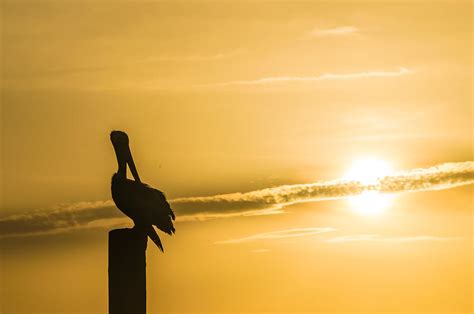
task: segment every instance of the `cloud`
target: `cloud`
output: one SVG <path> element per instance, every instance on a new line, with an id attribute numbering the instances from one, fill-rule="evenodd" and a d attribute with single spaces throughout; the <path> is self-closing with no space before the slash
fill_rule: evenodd
<path id="1" fill-rule="evenodd" d="M 286 238 L 301 237 L 330 232 L 338 230 L 333 228 L 327 227 L 317 228 L 296 228 L 288 229 L 256 234 L 244 237 L 227 240 L 214 242 L 214 244 L 234 244 L 257 241 L 266 240 L 281 239 Z"/>
<path id="2" fill-rule="evenodd" d="M 306 184 L 286 185 L 242 193 L 235 193 L 201 197 L 190 197 L 178 198 L 170 201 L 180 221 L 199 220 L 228 217 L 262 215 L 281 213 L 284 206 L 297 203 L 339 199 L 357 195 L 365 191 L 377 191 L 381 193 L 395 193 L 439 190 L 474 184 L 474 162 L 447 163 L 432 167 L 401 171 L 380 179 L 375 185 L 365 185 L 357 181 L 338 180 Z M 0 218 L 0 237 L 22 236 L 36 234 L 54 233 L 86 228 L 108 227 L 112 224 L 119 224 L 128 221 L 120 211 L 116 209 L 112 201 L 103 202 L 84 202 L 71 205 L 64 205 L 48 211 L 44 210 Z"/>
<path id="3" fill-rule="evenodd" d="M 446 237 L 423 235 L 414 236 L 392 237 L 383 237 L 377 234 L 361 234 L 359 235 L 355 235 L 341 236 L 332 238 L 325 240 L 325 242 L 332 243 L 337 243 L 360 242 L 374 242 L 397 243 L 405 243 L 426 241 L 437 242 L 444 242 L 462 239 L 459 237 Z"/>
<path id="4" fill-rule="evenodd" d="M 251 80 L 242 80 L 223 82 L 211 84 L 210 86 L 238 86 L 265 85 L 279 83 L 298 83 L 311 82 L 326 81 L 351 80 L 373 78 L 380 78 L 397 77 L 414 73 L 414 71 L 405 67 L 401 67 L 397 70 L 393 71 L 369 71 L 349 73 L 325 73 L 314 76 L 279 76 L 267 77 Z"/>
<path id="5" fill-rule="evenodd" d="M 144 66 L 148 66 L 153 63 L 162 62 L 200 62 L 213 61 L 232 58 L 245 53 L 245 50 L 240 49 L 226 52 L 220 52 L 212 54 L 202 54 L 162 55 L 157 55 L 139 59 L 127 60 L 121 63 L 97 64 L 86 64 L 81 66 L 77 66 L 50 68 L 34 71 L 28 70 L 28 75 L 41 78 L 45 76 L 58 76 L 62 77 L 67 75 L 85 73 L 94 73 L 98 72 L 118 70 L 130 67 Z M 25 73 L 20 72 L 16 76 L 24 77 Z"/>
<path id="6" fill-rule="evenodd" d="M 68 205 L 60 205 L 51 210 L 45 210 L 16 215 L 9 216 L 0 220 L 0 237 L 19 236 L 56 233 L 78 229 L 113 225 L 123 219 L 123 215 L 116 209 L 113 201 L 101 201 L 97 202 L 84 202 Z"/>
<path id="7" fill-rule="evenodd" d="M 399 192 L 429 190 L 440 190 L 459 186 L 468 185 L 474 183 L 474 162 L 470 161 L 465 162 L 447 163 L 428 168 L 422 168 L 405 171 L 400 171 L 393 175 L 382 178 L 376 186 L 372 187 L 372 190 L 377 190 L 381 192 Z"/>
<path id="8" fill-rule="evenodd" d="M 152 57 L 143 60 L 142 62 L 147 62 L 145 63 L 152 62 L 199 62 L 212 61 L 226 59 L 231 58 L 244 53 L 244 50 L 233 50 L 235 51 L 224 52 L 212 54 L 204 54 L 182 55 L 164 55 Z"/>
<path id="9" fill-rule="evenodd" d="M 449 237 L 426 235 L 404 236 L 388 237 L 377 234 L 358 234 L 356 235 L 350 235 L 333 237 L 324 240 L 324 242 L 331 243 L 369 242 L 394 243 L 428 242 L 445 242 L 459 240 L 463 237 Z M 316 227 L 314 228 L 295 228 L 255 234 L 249 236 L 214 242 L 214 244 L 238 244 L 252 242 L 300 237 L 304 237 L 313 235 L 334 232 L 338 230 L 330 227 Z M 261 250 L 253 250 L 257 252 L 264 251 L 269 251 L 266 249 Z"/>
<path id="10" fill-rule="evenodd" d="M 326 29 L 320 28 L 315 28 L 310 32 L 307 34 L 306 38 L 311 37 L 318 37 L 339 36 L 345 36 L 357 33 L 360 31 L 357 27 L 351 26 L 339 26 L 341 27 L 327 28 Z"/>
<path id="11" fill-rule="evenodd" d="M 266 253 L 270 251 L 269 249 L 255 249 L 250 251 L 253 253 Z"/>
<path id="12" fill-rule="evenodd" d="M 392 193 L 411 192 L 423 190 L 440 190 L 474 183 L 474 162 L 448 163 L 428 168 L 423 168 L 404 171 L 382 178 L 375 185 L 365 185 L 357 181 L 351 181 L 339 180 L 306 184 L 286 185 L 243 193 L 236 193 L 202 197 L 187 197 L 173 200 L 173 206 L 183 215 L 210 213 L 233 213 L 240 212 L 247 213 L 262 210 L 268 213 L 272 210 L 280 210 L 283 206 L 296 203 L 344 198 L 360 194 L 365 191 L 379 191 L 383 193 Z"/>

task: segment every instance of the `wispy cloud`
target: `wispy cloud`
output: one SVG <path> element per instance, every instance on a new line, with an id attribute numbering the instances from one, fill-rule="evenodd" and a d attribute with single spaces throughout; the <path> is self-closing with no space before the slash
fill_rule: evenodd
<path id="1" fill-rule="evenodd" d="M 434 167 L 416 169 L 398 172 L 380 179 L 375 185 L 365 185 L 357 181 L 351 181 L 339 180 L 306 184 L 286 185 L 243 193 L 236 193 L 202 197 L 187 197 L 173 200 L 173 205 L 180 213 L 185 215 L 201 213 L 228 213 L 245 212 L 257 210 L 263 210 L 268 213 L 269 209 L 279 210 L 285 205 L 297 203 L 323 200 L 340 199 L 360 194 L 365 191 L 379 191 L 385 193 L 413 192 L 423 190 L 440 190 L 474 183 L 474 162 L 445 163 Z"/>
<path id="2" fill-rule="evenodd" d="M 19 236 L 24 236 L 38 234 L 52 234 L 79 229 L 102 227 L 108 227 L 112 225 L 123 223 L 123 216 L 115 207 L 113 201 L 99 201 L 97 202 L 80 202 L 75 204 L 59 205 L 55 208 L 50 210 L 42 210 L 21 214 L 9 216 L 0 220 L 0 237 Z"/>
<path id="3" fill-rule="evenodd" d="M 326 28 L 319 28 L 317 27 L 315 28 L 307 34 L 306 38 L 311 37 L 318 37 L 339 36 L 345 36 L 355 34 L 359 32 L 360 31 L 358 27 L 352 26 L 338 26 L 340 27 Z"/>
<path id="4" fill-rule="evenodd" d="M 293 83 L 312 82 L 327 81 L 348 80 L 352 80 L 372 78 L 382 78 L 397 77 L 412 74 L 414 73 L 414 71 L 405 67 L 401 67 L 396 70 L 382 70 L 346 73 L 325 73 L 313 76 L 273 76 L 250 80 L 240 80 L 223 82 L 211 84 L 210 86 L 223 86 L 250 85 L 265 85 L 279 83 Z"/>
<path id="5" fill-rule="evenodd" d="M 225 194 L 202 197 L 188 197 L 171 200 L 172 205 L 181 221 L 192 220 L 203 220 L 211 218 L 273 214 L 282 212 L 284 206 L 291 204 L 344 198 L 360 194 L 365 191 L 378 191 L 382 193 L 395 193 L 449 189 L 474 183 L 474 162 L 445 163 L 434 167 L 415 169 L 398 172 L 380 179 L 375 185 L 365 185 L 357 181 L 338 180 L 306 184 L 286 185 L 242 193 Z M 112 201 L 105 202 L 81 203 L 72 205 L 62 206 L 50 211 L 40 211 L 11 216 L 0 219 L 0 237 L 19 236 L 34 234 L 55 233 L 84 228 L 105 227 L 128 220 L 120 220 L 123 215 L 115 207 Z"/>
<path id="6" fill-rule="evenodd" d="M 240 49 L 231 51 L 205 54 L 177 54 L 157 55 L 146 57 L 139 59 L 129 59 L 119 62 L 104 64 L 85 64 L 80 66 L 58 67 L 47 68 L 42 70 L 32 71 L 29 68 L 27 72 L 19 72 L 14 75 L 10 74 L 9 78 L 23 77 L 27 74 L 33 77 L 45 77 L 58 76 L 63 77 L 69 75 L 75 75 L 83 73 L 93 73 L 118 70 L 132 67 L 149 66 L 154 63 L 175 62 L 199 62 L 214 61 L 231 58 L 245 53 L 245 50 Z"/>
<path id="7" fill-rule="evenodd" d="M 246 51 L 242 50 L 236 50 L 232 51 L 226 52 L 221 52 L 213 54 L 201 54 L 179 55 L 161 55 L 148 58 L 141 61 L 146 63 L 151 62 L 199 62 L 212 61 L 226 59 L 234 57 L 242 54 Z"/>
<path id="8" fill-rule="evenodd" d="M 377 234 L 360 234 L 356 235 L 340 236 L 336 237 L 325 240 L 325 242 L 332 243 L 337 243 L 360 242 L 375 242 L 398 243 L 421 242 L 421 241 L 434 242 L 444 242 L 462 239 L 459 237 L 447 237 L 424 235 L 409 236 L 395 237 L 384 237 Z"/>
<path id="9" fill-rule="evenodd" d="M 463 237 L 449 237 L 443 236 L 423 235 L 401 236 L 384 236 L 377 234 L 358 234 L 354 235 L 339 236 L 323 239 L 321 240 L 328 243 L 336 243 L 367 242 L 390 243 L 401 243 L 424 242 L 444 242 L 460 240 Z M 320 234 L 324 234 L 338 231 L 338 229 L 327 227 L 317 227 L 313 228 L 295 228 L 255 234 L 243 237 L 214 242 L 214 244 L 237 244 L 270 240 L 274 240 L 298 237 L 305 237 Z M 256 252 L 268 251 L 268 249 L 257 249 Z"/>
<path id="10" fill-rule="evenodd" d="M 266 253 L 270 251 L 269 249 L 255 249 L 250 251 L 253 253 Z"/>
<path id="11" fill-rule="evenodd" d="M 327 227 L 319 227 L 315 228 L 298 228 L 288 229 L 256 234 L 239 238 L 238 238 L 215 242 L 214 244 L 234 244 L 257 241 L 266 240 L 280 239 L 287 238 L 301 237 L 330 232 L 338 230 L 333 228 Z"/>

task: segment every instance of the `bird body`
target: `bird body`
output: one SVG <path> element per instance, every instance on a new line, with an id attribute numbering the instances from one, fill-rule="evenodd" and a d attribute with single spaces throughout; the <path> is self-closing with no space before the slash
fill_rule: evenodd
<path id="1" fill-rule="evenodd" d="M 111 134 L 111 139 L 116 152 L 118 165 L 118 171 L 112 177 L 111 188 L 113 200 L 118 208 L 126 215 L 132 219 L 135 225 L 134 228 L 142 229 L 163 252 L 163 247 L 160 239 L 153 226 L 155 226 L 162 231 L 172 235 L 175 231 L 173 224 L 175 217 L 174 213 L 162 192 L 147 185 L 141 182 L 135 167 L 128 145 L 128 136 L 123 132 L 114 130 Z M 131 180 L 127 178 L 126 166 L 127 162 L 135 180 Z"/>

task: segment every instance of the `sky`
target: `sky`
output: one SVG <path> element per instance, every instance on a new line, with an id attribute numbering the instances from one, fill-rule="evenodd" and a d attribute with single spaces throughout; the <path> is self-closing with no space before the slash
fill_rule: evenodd
<path id="1" fill-rule="evenodd" d="M 133 225 L 112 203 L 109 184 L 116 167 L 115 155 L 108 136 L 113 129 L 127 131 L 133 156 L 142 180 L 165 193 L 177 215 L 175 236 L 160 234 L 165 248 L 164 255 L 149 241 L 147 253 L 148 313 L 385 313 L 471 313 L 474 307 L 473 200 L 474 167 L 472 133 L 472 1 L 366 2 L 274 1 L 1 1 L 1 110 L 0 313 L 107 313 L 107 252 L 108 230 Z"/>

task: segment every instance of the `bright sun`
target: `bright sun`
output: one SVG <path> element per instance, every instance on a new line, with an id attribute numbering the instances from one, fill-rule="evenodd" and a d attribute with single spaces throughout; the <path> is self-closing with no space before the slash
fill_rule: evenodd
<path id="1" fill-rule="evenodd" d="M 354 181 L 358 181 L 364 185 L 375 185 L 379 179 L 389 175 L 392 171 L 392 169 L 388 163 L 382 160 L 371 158 L 357 160 L 345 174 L 343 178 L 346 180 Z M 365 191 L 359 195 L 349 198 L 349 201 L 355 211 L 363 215 L 375 215 L 380 214 L 392 204 L 393 195 L 383 194 L 374 190 Z"/>
<path id="2" fill-rule="evenodd" d="M 376 184 L 378 179 L 383 177 L 389 174 L 392 170 L 389 164 L 386 161 L 370 158 L 363 159 L 357 160 L 347 172 L 344 176 L 344 179 L 354 181 L 358 181 L 365 185 L 372 185 Z"/>

